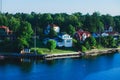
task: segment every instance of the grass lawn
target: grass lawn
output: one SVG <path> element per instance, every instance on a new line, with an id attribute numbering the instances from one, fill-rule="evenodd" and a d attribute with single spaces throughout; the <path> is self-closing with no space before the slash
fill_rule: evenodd
<path id="1" fill-rule="evenodd" d="M 55 49 L 52 51 L 48 50 L 50 49 L 44 48 L 36 48 L 38 50 L 42 51 L 44 55 L 45 54 L 50 54 L 63 53 L 68 53 L 75 52 L 75 50 L 72 50 L 72 48 L 59 49 Z M 30 48 L 33 49 L 34 49 L 34 48 Z"/>
<path id="2" fill-rule="evenodd" d="M 46 48 L 46 47 L 42 42 L 41 40 L 37 39 L 37 46 L 36 44 L 37 48 L 36 49 L 40 51 L 42 51 L 43 54 L 49 54 L 62 53 L 67 53 L 74 52 L 76 51 L 72 48 L 64 48 L 66 47 L 62 48 L 57 48 L 50 52 L 50 50 Z M 32 46 L 33 47 L 34 47 L 33 43 Z M 33 49 L 35 48 L 30 48 Z M 32 51 L 33 51 L 33 50 L 32 49 Z"/>

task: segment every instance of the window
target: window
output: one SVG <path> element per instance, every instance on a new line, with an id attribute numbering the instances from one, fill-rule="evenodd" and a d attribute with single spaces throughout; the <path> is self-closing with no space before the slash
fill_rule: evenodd
<path id="1" fill-rule="evenodd" d="M 66 40 L 67 43 L 70 43 L 72 41 L 70 40 Z"/>

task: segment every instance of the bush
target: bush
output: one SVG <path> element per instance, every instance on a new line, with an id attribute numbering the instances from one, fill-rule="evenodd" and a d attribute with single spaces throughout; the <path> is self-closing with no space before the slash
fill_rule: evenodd
<path id="1" fill-rule="evenodd" d="M 90 43 L 91 48 L 95 48 L 97 43 L 95 38 L 91 36 L 92 37 L 87 38 L 86 41 L 88 41 L 89 45 Z"/>
<path id="2" fill-rule="evenodd" d="M 88 51 L 89 49 L 90 51 L 91 47 L 88 41 L 87 40 L 84 44 L 84 45 Z"/>
<path id="3" fill-rule="evenodd" d="M 56 47 L 56 41 L 54 40 L 49 40 L 47 43 L 47 48 L 51 51 L 55 49 Z"/>
<path id="4" fill-rule="evenodd" d="M 37 51 L 38 54 L 43 54 L 43 51 L 39 49 Z"/>
<path id="5" fill-rule="evenodd" d="M 87 50 L 85 46 L 82 45 L 81 50 L 83 52 L 85 52 Z"/>
<path id="6" fill-rule="evenodd" d="M 38 48 L 36 48 L 37 55 L 38 54 L 43 54 L 43 51 Z M 35 48 L 31 48 L 30 52 L 35 52 Z"/>

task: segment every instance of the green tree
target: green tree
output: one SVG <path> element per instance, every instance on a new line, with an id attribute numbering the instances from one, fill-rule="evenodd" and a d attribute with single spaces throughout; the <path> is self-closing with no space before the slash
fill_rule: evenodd
<path id="1" fill-rule="evenodd" d="M 29 46 L 29 45 L 28 41 L 24 38 L 19 38 L 17 39 L 18 45 L 18 50 L 24 49 L 24 48 Z"/>
<path id="2" fill-rule="evenodd" d="M 23 22 L 21 22 L 21 24 L 17 32 L 17 36 L 20 38 L 26 38 L 24 39 L 29 40 L 31 37 L 33 33 L 33 31 L 30 23 L 29 23 L 25 21 Z"/>
<path id="3" fill-rule="evenodd" d="M 109 43 L 108 46 L 108 47 L 112 47 L 111 48 L 118 46 L 115 44 L 117 43 L 116 40 L 114 40 L 113 36 L 108 36 L 107 38 Z"/>
<path id="4" fill-rule="evenodd" d="M 27 22 L 23 21 L 25 22 L 21 22 L 21 27 L 20 25 L 19 30 L 17 36 L 18 36 L 16 41 L 15 42 L 16 46 L 16 50 L 18 50 L 18 51 L 26 47 L 29 47 L 30 38 L 32 37 L 33 31 L 31 27 L 31 24 Z"/>
<path id="5" fill-rule="evenodd" d="M 66 30 L 68 34 L 71 34 L 69 35 L 73 36 L 75 32 L 75 27 L 74 27 L 71 25 L 70 24 L 67 28 L 67 30 Z"/>
<path id="6" fill-rule="evenodd" d="M 54 50 L 56 47 L 56 41 L 54 40 L 50 40 L 47 42 L 47 46 L 50 51 Z"/>
<path id="7" fill-rule="evenodd" d="M 53 22 L 53 17 L 50 15 L 52 14 L 46 13 L 42 15 L 41 18 L 41 22 L 43 27 L 47 25 L 48 25 L 48 24 Z"/>
<path id="8" fill-rule="evenodd" d="M 91 17 L 89 14 L 86 14 L 85 17 L 85 19 L 83 23 L 83 29 L 91 32 L 96 32 L 96 28 L 94 23 L 93 25 L 92 19 L 92 15 Z"/>
<path id="9" fill-rule="evenodd" d="M 90 50 L 91 48 L 91 47 L 88 41 L 87 40 L 84 44 L 84 45 L 86 48 L 86 49 Z"/>
<path id="10" fill-rule="evenodd" d="M 115 30 L 119 32 L 120 32 L 120 19 L 117 15 L 116 17 L 114 17 L 115 26 Z"/>
<path id="11" fill-rule="evenodd" d="M 9 21 L 9 28 L 14 32 L 16 32 L 20 26 L 20 21 L 13 17 L 11 17 L 11 19 Z"/>
<path id="12" fill-rule="evenodd" d="M 97 43 L 95 38 L 91 36 L 92 37 L 87 38 L 86 41 L 88 41 L 91 47 L 91 48 L 95 48 Z"/>
<path id="13" fill-rule="evenodd" d="M 64 18 L 61 14 L 55 14 L 53 20 L 55 21 L 52 21 L 56 24 L 60 26 L 63 26 Z"/>
<path id="14" fill-rule="evenodd" d="M 49 37 L 52 38 L 57 37 L 57 32 L 55 32 L 53 28 L 51 28 L 49 33 Z"/>
<path id="15" fill-rule="evenodd" d="M 87 50 L 85 46 L 82 45 L 81 50 L 83 52 L 85 52 Z"/>
<path id="16" fill-rule="evenodd" d="M 111 15 L 107 14 L 108 15 L 102 15 L 102 20 L 105 27 L 105 28 L 109 28 L 110 26 L 114 27 L 115 26 L 113 17 Z"/>

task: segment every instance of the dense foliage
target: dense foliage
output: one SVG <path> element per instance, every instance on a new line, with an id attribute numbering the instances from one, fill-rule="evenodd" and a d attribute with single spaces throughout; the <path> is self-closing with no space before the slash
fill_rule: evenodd
<path id="1" fill-rule="evenodd" d="M 56 41 L 54 40 L 50 40 L 47 42 L 47 46 L 50 51 L 54 50 L 56 47 Z"/>
<path id="2" fill-rule="evenodd" d="M 11 39 L 6 39 L 2 42 L 0 42 L 0 48 L 1 50 L 10 51 L 17 51 L 20 49 L 27 47 L 34 47 L 30 45 L 32 39 L 31 39 L 35 32 L 36 29 L 36 35 L 38 35 L 40 39 L 43 39 L 47 36 L 44 34 L 44 30 L 47 25 L 53 23 L 59 26 L 61 31 L 61 32 L 65 32 L 73 36 L 76 30 L 81 29 L 88 31 L 92 33 L 93 32 L 102 32 L 106 29 L 111 26 L 115 29 L 113 30 L 120 32 L 120 16 L 112 16 L 108 14 L 104 15 L 102 15 L 98 12 L 94 12 L 92 15 L 88 14 L 83 15 L 83 14 L 78 12 L 78 13 L 69 14 L 63 13 L 55 13 L 57 14 L 45 13 L 44 14 L 32 12 L 30 13 L 32 14 L 22 13 L 11 14 L 7 13 L 0 13 L 0 26 L 8 26 L 11 31 L 12 29 L 14 36 L 17 38 L 13 41 L 9 40 Z M 74 45 L 75 48 L 76 46 L 79 50 L 81 47 L 82 46 L 88 48 L 86 49 L 91 49 L 96 47 L 99 42 L 100 41 L 96 41 L 96 39 L 92 38 L 92 37 L 88 39 L 83 43 L 77 41 Z M 111 37 L 107 37 L 109 38 L 103 37 L 105 38 L 102 38 L 100 46 L 101 45 L 105 47 L 115 47 L 116 45 L 116 41 Z M 51 30 L 48 36 L 52 38 L 56 36 L 56 34 L 51 28 Z M 14 47 L 13 45 L 14 43 Z"/>

